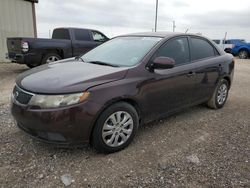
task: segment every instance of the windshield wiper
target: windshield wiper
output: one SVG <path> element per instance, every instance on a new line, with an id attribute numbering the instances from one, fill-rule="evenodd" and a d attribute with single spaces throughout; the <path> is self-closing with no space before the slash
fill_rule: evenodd
<path id="1" fill-rule="evenodd" d="M 117 65 L 115 65 L 108 63 L 100 61 L 88 61 L 88 63 L 96 64 L 100 65 L 109 66 L 116 67 L 120 67 Z"/>

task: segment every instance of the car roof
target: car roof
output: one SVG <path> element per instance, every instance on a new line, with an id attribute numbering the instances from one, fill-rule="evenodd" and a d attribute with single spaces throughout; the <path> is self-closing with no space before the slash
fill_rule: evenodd
<path id="1" fill-rule="evenodd" d="M 183 35 L 190 36 L 190 35 L 195 36 L 203 37 L 205 38 L 204 36 L 187 33 L 175 32 L 141 32 L 137 33 L 134 33 L 123 35 L 120 36 L 138 36 L 153 37 L 158 37 L 165 38 L 177 36 Z"/>
<path id="2" fill-rule="evenodd" d="M 71 27 L 56 27 L 58 28 L 54 28 L 54 30 L 59 29 L 78 29 L 87 30 L 91 30 L 93 29 L 85 28 Z"/>
<path id="3" fill-rule="evenodd" d="M 211 42 L 214 47 L 218 50 L 221 55 L 222 53 L 223 55 L 224 51 L 220 49 L 217 45 L 214 44 L 212 40 L 202 35 L 189 33 L 173 32 L 141 32 L 137 33 L 133 33 L 124 35 L 117 36 L 119 37 L 134 36 L 151 37 L 159 37 L 163 39 L 165 38 L 165 39 L 173 37 L 182 36 L 190 36 L 199 37 L 207 40 Z"/>

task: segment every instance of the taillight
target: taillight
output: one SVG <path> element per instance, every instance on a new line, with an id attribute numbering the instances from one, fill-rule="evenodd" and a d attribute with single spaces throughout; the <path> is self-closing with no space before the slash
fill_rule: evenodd
<path id="1" fill-rule="evenodd" d="M 21 48 L 23 52 L 28 52 L 29 48 L 29 46 L 28 42 L 22 41 L 21 44 Z"/>

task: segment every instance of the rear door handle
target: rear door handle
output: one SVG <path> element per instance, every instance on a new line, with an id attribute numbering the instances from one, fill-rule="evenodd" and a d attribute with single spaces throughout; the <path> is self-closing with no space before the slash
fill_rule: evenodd
<path id="1" fill-rule="evenodd" d="M 191 77 L 195 75 L 196 73 L 194 71 L 190 71 L 187 75 L 187 77 Z"/>

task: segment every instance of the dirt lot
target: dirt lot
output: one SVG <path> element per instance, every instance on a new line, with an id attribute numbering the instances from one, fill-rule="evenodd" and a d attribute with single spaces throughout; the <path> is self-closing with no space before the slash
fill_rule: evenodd
<path id="1" fill-rule="evenodd" d="M 4 63 L 0 63 L 0 187 L 63 187 L 62 176 L 66 174 L 66 179 L 71 182 L 71 187 L 125 187 L 129 186 L 144 187 L 250 187 L 250 64 L 250 60 L 237 60 L 234 81 L 227 103 L 223 109 L 215 111 L 202 106 L 198 106 L 160 121 L 148 124 L 140 128 L 135 139 L 128 148 L 120 152 L 108 155 L 99 154 L 90 148 L 80 148 L 62 149 L 40 143 L 31 139 L 20 131 L 14 124 L 9 111 L 9 99 L 16 75 L 28 69 L 24 66 Z"/>

